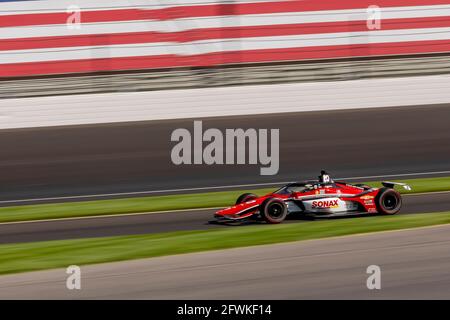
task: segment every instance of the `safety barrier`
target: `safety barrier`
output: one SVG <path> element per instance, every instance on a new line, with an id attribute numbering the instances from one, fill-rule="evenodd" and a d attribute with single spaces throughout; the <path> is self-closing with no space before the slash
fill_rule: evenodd
<path id="1" fill-rule="evenodd" d="M 399 77 L 423 75 L 450 74 L 450 55 L 409 58 L 396 58 L 376 60 L 340 61 L 301 64 L 295 63 L 276 65 L 260 65 L 225 68 L 221 67 L 201 69 L 189 69 L 158 71 L 150 71 L 142 73 L 111 74 L 107 75 L 73 76 L 66 77 L 19 80 L 8 80 L 0 81 L 0 99 L 11 98 L 57 95 L 120 92 L 133 92 L 159 90 L 197 88 L 225 86 L 301 82 L 336 81 L 382 77 Z"/>
<path id="2" fill-rule="evenodd" d="M 9 99 L 0 100 L 0 129 L 105 123 L 189 118 L 200 119 L 211 117 L 314 111 L 392 107 L 450 103 L 450 75 L 435 75 L 432 76 L 380 78 L 330 82 L 331 81 L 221 87 L 209 88 L 151 91 L 57 96 Z M 406 117 L 409 111 L 405 109 Z"/>

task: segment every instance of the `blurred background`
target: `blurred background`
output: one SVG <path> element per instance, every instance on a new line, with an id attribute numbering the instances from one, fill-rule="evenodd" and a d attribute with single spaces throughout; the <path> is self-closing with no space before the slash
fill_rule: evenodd
<path id="1" fill-rule="evenodd" d="M 450 296 L 448 225 L 450 217 L 450 0 L 76 0 L 0 0 L 0 275 L 0 298 L 209 299 L 302 299 L 445 298 Z M 378 186 L 381 179 L 411 183 L 412 191 L 402 191 L 404 205 L 400 215 L 310 222 L 292 219 L 276 227 L 258 223 L 242 228 L 207 223 L 218 209 L 232 205 L 243 191 L 264 195 L 278 185 L 295 180 L 315 179 L 322 168 L 334 178 Z M 193 133 L 194 120 L 202 121 L 203 129 L 279 129 L 279 171 L 276 175 L 260 176 L 260 165 L 175 165 L 171 160 L 172 132 L 183 127 Z M 304 242 L 299 240 L 435 225 L 446 224 L 442 227 L 359 236 L 358 241 L 349 238 Z M 366 287 L 367 267 L 373 264 L 383 267 L 383 291 L 376 293 Z M 69 290 L 65 285 L 69 264 L 83 267 L 83 290 Z M 198 253 L 194 252 L 294 241 L 290 244 Z M 86 265 L 125 260 L 134 260 L 117 264 Z M 16 275 L 4 274 L 59 268 Z"/>

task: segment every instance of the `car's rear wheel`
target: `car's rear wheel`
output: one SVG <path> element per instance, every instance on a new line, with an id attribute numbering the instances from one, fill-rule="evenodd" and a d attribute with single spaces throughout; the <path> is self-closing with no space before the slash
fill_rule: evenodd
<path id="1" fill-rule="evenodd" d="M 267 198 L 261 205 L 260 211 L 261 215 L 266 222 L 272 224 L 276 224 L 280 223 L 286 219 L 287 213 L 287 209 L 286 205 L 283 201 L 276 198 Z"/>
<path id="2" fill-rule="evenodd" d="M 242 203 L 252 200 L 253 200 L 257 198 L 257 195 L 250 193 L 245 193 L 241 195 L 240 195 L 236 201 L 236 205 Z"/>
<path id="3" fill-rule="evenodd" d="M 401 196 L 398 192 L 393 189 L 387 188 L 382 188 L 376 197 L 376 202 L 377 208 L 379 213 L 389 215 L 397 214 L 400 210 L 402 205 L 402 201 Z"/>

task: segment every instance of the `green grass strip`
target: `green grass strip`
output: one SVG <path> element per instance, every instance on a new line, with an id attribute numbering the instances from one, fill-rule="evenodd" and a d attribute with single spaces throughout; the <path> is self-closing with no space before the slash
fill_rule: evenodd
<path id="1" fill-rule="evenodd" d="M 0 208 L 0 222 L 7 222 L 63 218 L 106 215 L 145 212 L 165 211 L 197 208 L 224 207 L 232 205 L 240 194 L 247 192 L 263 195 L 275 190 L 275 188 L 263 188 L 265 189 L 228 191 L 191 194 L 141 197 L 107 200 L 73 202 L 50 204 L 29 205 L 15 206 Z M 415 193 L 441 191 L 450 191 L 450 177 L 440 178 L 430 178 L 424 179 L 402 180 L 401 182 L 409 183 L 412 187 L 412 191 L 408 192 L 402 189 L 398 189 L 403 193 Z M 367 182 L 367 184 L 374 186 L 380 186 L 379 182 Z"/>
<path id="2" fill-rule="evenodd" d="M 246 227 L 234 227 L 201 231 L 177 232 L 156 234 L 68 240 L 51 241 L 28 243 L 0 245 L 0 274 L 4 274 L 62 267 L 66 267 L 73 264 L 81 266 L 90 264 L 162 256 L 212 250 L 304 240 L 390 230 L 404 229 L 450 223 L 450 211 L 442 213 L 419 214 L 326 220 L 275 225 L 258 225 Z"/>

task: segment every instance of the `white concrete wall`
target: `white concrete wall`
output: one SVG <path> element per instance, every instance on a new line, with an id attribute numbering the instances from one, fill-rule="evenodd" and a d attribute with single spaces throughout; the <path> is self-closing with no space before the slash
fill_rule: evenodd
<path id="1" fill-rule="evenodd" d="M 118 93 L 83 95 L 59 96 L 0 100 L 0 129 L 105 123 L 186 118 L 198 118 L 239 115 L 280 113 L 343 109 L 351 109 L 416 105 L 450 103 L 450 75 L 402 78 L 389 78 L 334 82 L 304 83 L 232 87 L 158 91 L 132 93 Z"/>

